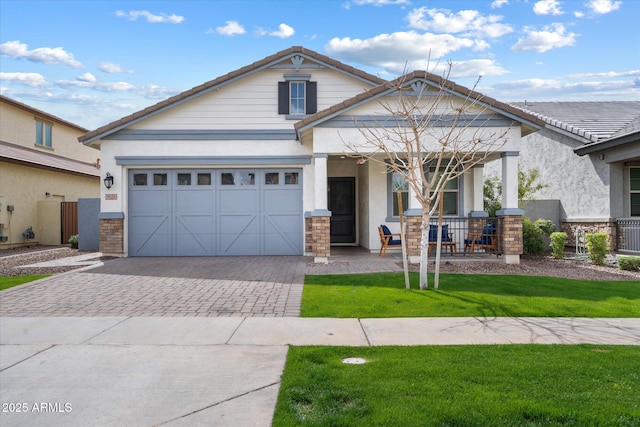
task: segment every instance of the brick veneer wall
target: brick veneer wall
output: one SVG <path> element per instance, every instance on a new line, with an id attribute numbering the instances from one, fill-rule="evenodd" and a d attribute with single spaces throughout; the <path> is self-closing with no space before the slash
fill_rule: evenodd
<path id="1" fill-rule="evenodd" d="M 520 215 L 507 215 L 499 217 L 498 232 L 497 238 L 498 240 L 498 251 L 506 255 L 521 255 L 523 252 L 523 226 L 522 221 L 523 217 Z"/>
<path id="2" fill-rule="evenodd" d="M 315 257 L 319 257 L 328 258 L 330 255 L 330 216 L 313 216 L 305 218 L 305 252 Z"/>
<path id="3" fill-rule="evenodd" d="M 405 235 L 407 255 L 410 257 L 420 257 L 421 251 L 421 244 L 422 232 L 421 228 L 422 224 L 422 216 L 405 216 L 406 226 L 406 235 Z"/>
<path id="4" fill-rule="evenodd" d="M 124 254 L 124 219 L 100 219 L 99 230 L 99 250 L 104 254 L 112 254 L 117 255 Z"/>

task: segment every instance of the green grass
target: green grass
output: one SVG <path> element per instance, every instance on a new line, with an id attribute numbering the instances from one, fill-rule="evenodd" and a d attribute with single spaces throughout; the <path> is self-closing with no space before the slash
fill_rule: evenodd
<path id="1" fill-rule="evenodd" d="M 369 318 L 392 317 L 453 317 L 486 316 L 579 317 L 640 317 L 640 281 L 585 281 L 546 277 L 489 275 L 441 274 L 439 290 L 406 290 L 402 273 L 377 273 L 353 275 L 324 275 L 306 276 L 303 293 L 301 317 Z M 412 272 L 413 287 L 418 283 L 418 275 Z"/>
<path id="2" fill-rule="evenodd" d="M 0 276 L 0 291 L 29 282 L 41 279 L 50 276 L 48 275 L 25 275 L 23 276 Z"/>
<path id="3" fill-rule="evenodd" d="M 292 347 L 289 351 L 273 422 L 274 426 L 605 426 L 640 426 L 640 346 L 495 345 L 489 346 L 373 347 Z M 340 362 L 343 357 L 364 357 L 369 362 L 363 365 L 347 365 Z"/>

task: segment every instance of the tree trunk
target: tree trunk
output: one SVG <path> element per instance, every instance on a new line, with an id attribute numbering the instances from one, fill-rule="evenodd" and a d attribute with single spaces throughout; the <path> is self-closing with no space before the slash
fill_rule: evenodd
<path id="1" fill-rule="evenodd" d="M 424 290 L 428 289 L 428 250 L 429 230 L 429 226 L 430 216 L 428 212 L 423 209 L 421 229 L 421 243 L 420 266 L 420 289 Z"/>

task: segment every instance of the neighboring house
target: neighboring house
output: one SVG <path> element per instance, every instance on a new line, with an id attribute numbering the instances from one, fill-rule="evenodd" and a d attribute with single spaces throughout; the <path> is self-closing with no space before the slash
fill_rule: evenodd
<path id="1" fill-rule="evenodd" d="M 62 234 L 69 231 L 68 227 L 63 230 L 63 202 L 77 202 L 78 198 L 96 198 L 100 196 L 99 150 L 79 144 L 77 138 L 88 131 L 84 128 L 4 96 L 0 96 L 0 250 L 28 244 L 58 245 L 67 243 Z M 31 226 L 35 238 L 26 240 L 22 235 Z M 66 212 L 72 216 L 74 206 L 66 206 Z"/>
<path id="2" fill-rule="evenodd" d="M 580 228 L 586 232 L 607 232 L 610 236 L 611 248 L 640 252 L 640 102 L 537 102 L 515 103 L 513 105 L 544 120 L 546 124 L 544 129 L 523 138 L 520 161 L 525 170 L 535 168 L 540 172 L 539 182 L 547 186 L 535 194 L 536 200 L 527 204 L 524 209 L 537 217 L 544 217 L 558 222 L 562 230 L 568 233 L 570 244 L 574 244 L 576 228 Z"/>
<path id="3" fill-rule="evenodd" d="M 103 178 L 108 173 L 115 179 L 111 189 L 102 188 L 100 223 L 101 252 L 132 256 L 255 255 L 309 255 L 319 262 L 326 262 L 331 244 L 358 245 L 376 253 L 381 246 L 377 227 L 385 222 L 398 231 L 398 213 L 393 204 L 391 178 L 380 164 L 349 157 L 345 142 L 360 144 L 363 138 L 354 123 L 382 123 L 389 118 L 379 103 L 398 100 L 394 84 L 302 47 L 294 46 L 81 136 L 80 142 L 101 149 Z M 505 170 L 503 185 L 506 189 L 504 211 L 505 229 L 503 250 L 506 262 L 518 262 L 521 251 L 521 211 L 517 209 L 517 158 L 522 136 L 545 125 L 538 118 L 490 98 L 482 98 L 486 109 L 478 121 L 492 130 L 508 132 L 505 143 L 491 159 L 502 159 Z M 482 166 L 468 171 L 450 189 L 448 219 L 485 218 L 482 209 Z M 419 207 L 408 193 L 408 251 L 414 261 L 419 255 Z M 414 96 L 411 88 L 426 85 L 432 93 L 437 92 L 442 79 L 425 72 L 414 72 L 398 80 L 407 88 L 405 96 Z M 446 105 L 458 104 L 462 98 L 481 96 L 463 87 L 451 84 Z M 470 134 L 480 125 L 466 122 Z M 465 236 L 460 234 L 455 237 L 462 245 Z M 424 103 L 433 102 L 433 97 L 424 96 Z"/>

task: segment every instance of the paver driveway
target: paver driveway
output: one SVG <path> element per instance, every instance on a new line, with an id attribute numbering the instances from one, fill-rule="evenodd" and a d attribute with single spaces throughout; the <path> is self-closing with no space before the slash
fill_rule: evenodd
<path id="1" fill-rule="evenodd" d="M 299 315 L 306 259 L 302 257 L 289 256 L 269 257 L 221 257 L 125 258 L 109 261 L 103 266 L 85 271 L 56 276 L 3 291 L 0 297 L 0 316 L 207 316 L 278 317 Z"/>

